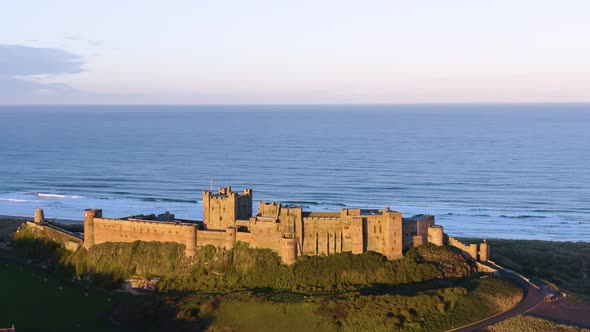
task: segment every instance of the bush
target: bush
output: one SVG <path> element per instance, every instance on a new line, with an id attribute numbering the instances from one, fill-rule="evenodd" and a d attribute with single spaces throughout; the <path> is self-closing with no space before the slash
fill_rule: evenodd
<path id="1" fill-rule="evenodd" d="M 131 243 L 104 243 L 96 245 L 87 250 L 81 248 L 73 254 L 63 249 L 58 244 L 25 228 L 15 237 L 16 243 L 30 255 L 40 257 L 51 257 L 56 264 L 56 269 L 71 275 L 91 275 L 93 284 L 114 288 L 120 281 L 133 276 L 159 276 L 161 280 L 158 285 L 160 291 L 226 291 L 242 289 L 273 289 L 311 293 L 352 290 L 369 285 L 397 285 L 451 277 L 462 277 L 471 274 L 473 270 L 460 253 L 452 248 L 427 245 L 410 249 L 403 259 L 389 261 L 383 255 L 372 252 L 353 254 L 349 252 L 325 256 L 304 256 L 291 266 L 283 265 L 277 253 L 269 249 L 254 249 L 239 241 L 230 251 L 209 246 L 198 248 L 194 257 L 185 257 L 184 244 L 136 241 Z"/>

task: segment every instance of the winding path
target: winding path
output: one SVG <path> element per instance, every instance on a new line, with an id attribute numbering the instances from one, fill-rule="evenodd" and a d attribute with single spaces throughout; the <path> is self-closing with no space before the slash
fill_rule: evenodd
<path id="1" fill-rule="evenodd" d="M 513 308 L 495 315 L 474 323 L 453 329 L 447 331 L 452 332 L 459 331 L 461 332 L 478 331 L 488 326 L 529 311 L 533 309 L 543 302 L 546 295 L 553 293 L 552 289 L 546 286 L 538 288 L 523 277 L 513 272 L 491 263 L 486 263 L 483 265 L 487 265 L 492 268 L 497 269 L 499 274 L 503 277 L 512 281 L 519 285 L 524 290 L 524 296 L 521 302 Z"/>

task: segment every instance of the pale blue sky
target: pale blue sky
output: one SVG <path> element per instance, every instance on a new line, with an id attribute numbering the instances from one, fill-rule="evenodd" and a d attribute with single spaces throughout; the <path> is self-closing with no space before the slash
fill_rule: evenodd
<path id="1" fill-rule="evenodd" d="M 162 103 L 166 104 L 307 103 L 518 102 L 590 102 L 590 1 L 545 0 L 385 1 L 306 0 L 288 1 L 26 1 L 0 1 L 0 104 L 65 103 Z"/>

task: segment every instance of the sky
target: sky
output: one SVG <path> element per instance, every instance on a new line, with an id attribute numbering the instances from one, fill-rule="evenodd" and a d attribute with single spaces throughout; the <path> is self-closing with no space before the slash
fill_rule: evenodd
<path id="1" fill-rule="evenodd" d="M 0 104 L 317 104 L 535 102 L 590 102 L 590 1 L 546 0 L 435 0 L 397 1 L 299 0 L 133 1 L 0 0 Z"/>

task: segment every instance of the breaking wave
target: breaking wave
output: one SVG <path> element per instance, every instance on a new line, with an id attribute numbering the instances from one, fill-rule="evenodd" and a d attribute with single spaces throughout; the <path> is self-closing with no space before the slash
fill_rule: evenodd
<path id="1" fill-rule="evenodd" d="M 68 195 L 49 193 L 33 193 L 31 194 L 38 197 L 47 198 L 74 198 L 72 199 L 84 198 L 84 196 L 74 195 Z"/>
<path id="2" fill-rule="evenodd" d="M 325 202 L 307 201 L 281 201 L 281 203 L 286 204 L 298 205 L 309 206 L 325 206 L 323 205 L 330 206 L 340 206 L 344 207 L 348 205 L 341 203 L 329 203 Z"/>
<path id="3" fill-rule="evenodd" d="M 29 200 L 21 199 L 5 198 L 0 198 L 0 201 L 13 202 L 26 202 Z"/>
<path id="4" fill-rule="evenodd" d="M 196 203 L 199 201 L 195 200 L 176 199 L 160 198 L 138 198 L 141 200 L 147 202 L 156 202 L 175 203 Z"/>
<path id="5" fill-rule="evenodd" d="M 517 219 L 521 219 L 538 218 L 548 218 L 545 216 L 527 215 L 517 215 L 513 216 L 509 215 L 500 215 L 500 217 L 504 218 Z"/>

